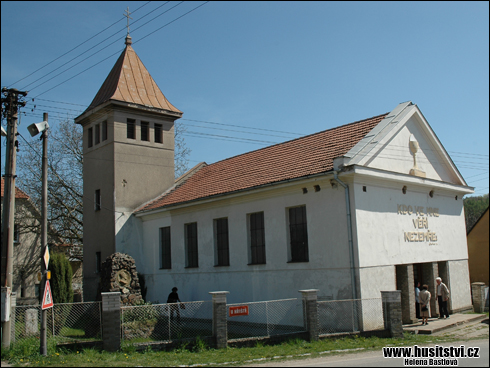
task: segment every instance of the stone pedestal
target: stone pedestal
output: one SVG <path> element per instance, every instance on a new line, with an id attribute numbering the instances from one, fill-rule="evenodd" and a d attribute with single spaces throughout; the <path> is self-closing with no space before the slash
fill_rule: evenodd
<path id="1" fill-rule="evenodd" d="M 485 309 L 485 283 L 481 282 L 475 282 L 471 284 L 472 296 L 474 312 L 479 313 L 484 313 Z"/>
<path id="2" fill-rule="evenodd" d="M 120 315 L 121 301 L 119 292 L 110 292 L 106 293 L 101 293 L 102 301 L 102 323 L 103 345 L 103 350 L 113 352 L 120 350 L 121 340 L 121 317 Z"/>
<path id="3" fill-rule="evenodd" d="M 215 340 L 217 349 L 226 348 L 227 346 L 227 312 L 226 301 L 227 301 L 226 294 L 230 293 L 227 291 L 219 291 L 217 292 L 209 292 L 212 296 L 213 310 L 213 336 Z"/>
<path id="4" fill-rule="evenodd" d="M 403 338 L 402 315 L 401 297 L 401 293 L 400 289 L 395 291 L 381 291 L 383 311 L 383 315 L 384 325 L 385 329 L 389 331 L 391 337 L 398 337 Z"/>
<path id="5" fill-rule="evenodd" d="M 317 341 L 319 338 L 319 331 L 318 312 L 317 295 L 318 289 L 310 289 L 308 290 L 302 290 L 298 291 L 301 292 L 303 297 L 303 302 L 304 314 L 306 317 L 306 326 L 308 333 L 308 337 L 309 341 Z"/>

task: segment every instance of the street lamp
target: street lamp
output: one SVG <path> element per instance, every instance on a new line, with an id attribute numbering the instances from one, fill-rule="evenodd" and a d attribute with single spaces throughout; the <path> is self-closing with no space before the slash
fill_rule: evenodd
<path id="1" fill-rule="evenodd" d="M 41 271 L 42 277 L 40 291 L 40 300 L 42 305 L 45 290 L 47 265 L 44 261 L 44 255 L 47 251 L 47 152 L 48 144 L 47 139 L 48 135 L 47 132 L 49 128 L 48 119 L 48 113 L 43 113 L 43 122 L 31 124 L 27 128 L 32 137 L 36 136 L 37 134 L 41 133 L 41 138 L 43 142 L 42 163 L 42 200 L 41 249 Z M 46 332 L 47 322 L 47 313 L 46 309 L 42 309 L 41 316 L 40 347 L 40 354 L 47 357 L 47 336 Z"/>

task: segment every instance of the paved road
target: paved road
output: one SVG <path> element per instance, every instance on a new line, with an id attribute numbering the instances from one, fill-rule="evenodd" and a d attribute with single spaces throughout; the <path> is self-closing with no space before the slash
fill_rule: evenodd
<path id="1" fill-rule="evenodd" d="M 406 366 L 403 358 L 383 358 L 382 350 L 373 351 L 320 357 L 318 358 L 297 360 L 272 362 L 261 364 L 250 365 L 247 367 L 327 367 L 331 366 L 340 367 L 402 367 Z M 462 358 L 458 359 L 458 367 L 489 367 L 489 339 L 484 340 L 478 340 L 444 343 L 439 346 L 448 347 L 452 346 L 457 347 L 463 344 L 466 348 L 471 347 L 480 347 L 480 358 L 468 359 L 470 358 Z M 434 345 L 425 345 L 428 346 L 436 346 Z"/>
<path id="2" fill-rule="evenodd" d="M 403 358 L 383 358 L 383 354 L 382 350 L 353 353 L 345 353 L 334 355 L 326 355 L 321 357 L 308 359 L 271 361 L 246 365 L 248 367 L 325 367 L 329 366 L 346 367 L 402 367 L 406 366 Z M 458 359 L 458 367 L 489 367 L 489 328 L 488 319 L 484 321 L 478 321 L 454 327 L 448 330 L 438 332 L 433 334 L 437 336 L 449 336 L 455 338 L 461 339 L 461 341 L 446 343 L 441 343 L 440 346 L 447 347 L 458 347 L 462 345 L 466 348 L 471 347 L 480 347 L 480 357 L 472 359 L 468 358 L 462 358 Z M 433 348 L 436 344 L 424 345 Z M 480 340 L 470 340 L 478 338 Z M 485 337 L 485 339 L 480 338 Z"/>

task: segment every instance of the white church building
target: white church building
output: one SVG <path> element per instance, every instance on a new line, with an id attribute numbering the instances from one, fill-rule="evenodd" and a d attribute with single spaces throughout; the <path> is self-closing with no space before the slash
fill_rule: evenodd
<path id="1" fill-rule="evenodd" d="M 469 187 L 418 107 L 411 102 L 401 103 L 390 112 L 236 156 L 211 164 L 201 163 L 174 181 L 174 122 L 183 114 L 167 100 L 133 49 L 128 36 L 125 48 L 88 109 L 74 120 L 84 129 L 84 300 L 95 300 L 101 261 L 115 252 L 127 253 L 135 259 L 138 271 L 144 275 L 148 289 L 147 300 L 164 302 L 172 287 L 177 286 L 182 301 L 210 300 L 210 291 L 229 291 L 228 301 L 234 303 L 298 297 L 298 289 L 318 289 L 319 297 L 332 300 L 378 298 L 383 290 L 402 290 L 405 322 L 414 317 L 414 281 L 418 280 L 435 290 L 435 277 L 441 276 L 452 292 L 449 307 L 452 312 L 471 309 L 471 300 L 463 196 L 474 191 Z"/>

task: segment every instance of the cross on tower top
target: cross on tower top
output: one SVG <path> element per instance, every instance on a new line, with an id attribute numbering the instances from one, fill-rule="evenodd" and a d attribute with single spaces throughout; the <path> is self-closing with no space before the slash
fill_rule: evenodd
<path id="1" fill-rule="evenodd" d="M 127 17 L 127 30 L 126 45 L 130 45 L 132 43 L 131 41 L 131 37 L 129 35 L 129 29 L 130 31 L 129 23 L 129 19 L 134 19 L 130 17 L 131 12 L 129 12 L 129 7 L 127 7 L 127 9 L 125 11 L 126 14 L 122 14 L 126 17 Z"/>

